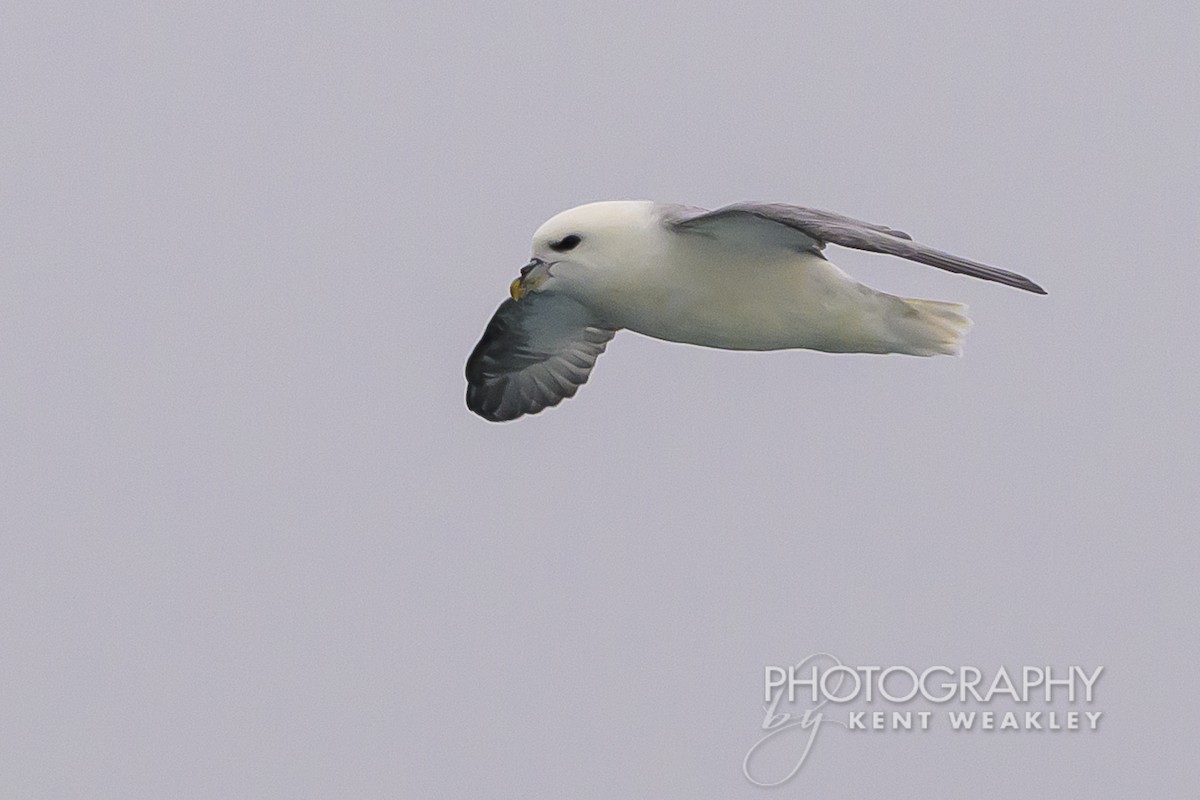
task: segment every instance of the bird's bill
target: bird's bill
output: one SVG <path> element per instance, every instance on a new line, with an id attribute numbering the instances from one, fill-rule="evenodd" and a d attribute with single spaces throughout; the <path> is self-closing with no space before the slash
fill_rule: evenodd
<path id="1" fill-rule="evenodd" d="M 546 262 L 535 258 L 520 270 L 521 275 L 510 284 L 510 294 L 513 299 L 519 301 L 528 293 L 537 289 L 550 275 L 549 266 Z"/>

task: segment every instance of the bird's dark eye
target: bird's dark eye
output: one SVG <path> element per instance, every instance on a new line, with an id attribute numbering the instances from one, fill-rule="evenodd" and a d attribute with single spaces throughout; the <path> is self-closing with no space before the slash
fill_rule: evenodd
<path id="1" fill-rule="evenodd" d="M 557 252 L 566 252 L 571 250 L 577 246 L 581 240 L 580 236 L 572 234 L 565 237 L 559 241 L 550 244 L 550 247 Z"/>

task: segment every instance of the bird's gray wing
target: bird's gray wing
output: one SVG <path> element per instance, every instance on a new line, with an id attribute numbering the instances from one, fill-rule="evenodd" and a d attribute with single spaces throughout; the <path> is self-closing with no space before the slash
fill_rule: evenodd
<path id="1" fill-rule="evenodd" d="M 469 358 L 465 370 L 467 381 L 466 404 L 470 410 L 491 421 L 506 421 L 541 411 L 570 397 L 586 382 L 597 359 L 617 331 L 597 323 L 592 312 L 575 300 L 551 293 L 530 293 L 518 301 L 509 298 L 499 306 Z"/>
<path id="2" fill-rule="evenodd" d="M 759 224 L 764 221 L 789 228 L 804 235 L 803 246 L 817 252 L 828 242 L 856 249 L 893 255 L 945 270 L 1000 283 L 1044 295 L 1045 290 L 1025 276 L 956 256 L 916 242 L 905 232 L 861 221 L 835 213 L 785 204 L 744 202 L 709 211 L 679 206 L 668 207 L 663 213 L 663 222 L 675 230 L 703 232 L 715 226 L 737 222 Z"/>

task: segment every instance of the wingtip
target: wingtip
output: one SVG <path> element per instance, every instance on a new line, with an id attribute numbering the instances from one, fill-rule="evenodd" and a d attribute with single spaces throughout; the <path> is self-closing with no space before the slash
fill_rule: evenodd
<path id="1" fill-rule="evenodd" d="M 1001 271 L 997 271 L 996 275 L 990 279 L 1024 291 L 1042 295 L 1049 294 L 1044 288 L 1035 282 L 1023 275 Z"/>

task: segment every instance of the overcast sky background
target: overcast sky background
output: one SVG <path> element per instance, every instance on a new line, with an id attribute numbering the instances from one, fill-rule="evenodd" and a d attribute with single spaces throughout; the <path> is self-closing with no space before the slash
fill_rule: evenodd
<path id="1" fill-rule="evenodd" d="M 521 10 L 432 4 L 94 4 L 6 3 L 0 25 L 0 788 L 5 797 L 1178 797 L 1197 786 L 1198 387 L 1195 350 L 1200 238 L 1199 14 L 1194 3 L 522 4 Z M 726 353 L 619 335 L 575 400 L 510 425 L 486 424 L 464 408 L 462 365 L 547 216 L 580 202 L 623 197 L 714 205 L 754 198 L 812 205 L 899 227 L 938 247 L 1031 275 L 1051 293 L 1043 298 L 892 259 L 831 249 L 835 263 L 880 290 L 970 303 L 975 324 L 963 359 Z M 824 650 L 851 664 L 1104 665 L 1094 707 L 1105 712 L 1099 733 L 823 734 L 798 779 L 773 793 L 749 785 L 740 764 L 760 725 L 762 669 Z"/>

